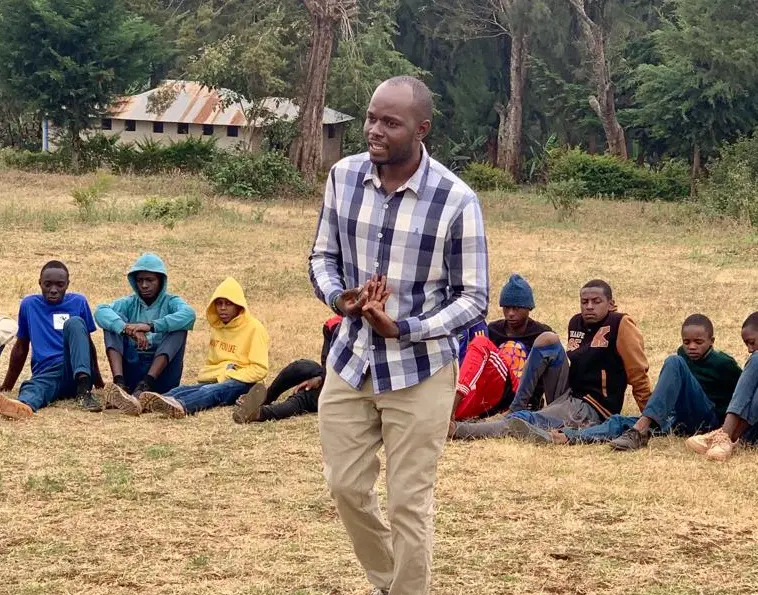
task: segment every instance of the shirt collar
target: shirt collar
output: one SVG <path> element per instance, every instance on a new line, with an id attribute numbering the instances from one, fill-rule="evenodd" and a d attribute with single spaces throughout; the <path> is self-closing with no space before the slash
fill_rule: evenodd
<path id="1" fill-rule="evenodd" d="M 410 189 L 418 198 L 421 194 L 422 190 L 426 184 L 429 168 L 430 158 L 423 142 L 421 146 L 422 154 L 421 161 L 417 169 L 411 177 L 394 192 L 399 193 Z M 365 176 L 363 182 L 364 186 L 369 181 L 373 184 L 376 189 L 380 189 L 382 184 L 376 164 L 371 163 L 371 167 Z"/>

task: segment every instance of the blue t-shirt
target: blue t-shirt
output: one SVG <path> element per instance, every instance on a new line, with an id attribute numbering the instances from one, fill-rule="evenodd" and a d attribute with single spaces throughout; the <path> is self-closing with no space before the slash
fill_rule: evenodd
<path id="1" fill-rule="evenodd" d="M 31 342 L 32 354 L 32 375 L 39 374 L 50 367 L 63 362 L 63 324 L 71 317 L 79 317 L 83 319 L 87 328 L 90 333 L 95 331 L 95 325 L 91 310 L 86 299 L 83 295 L 75 293 L 67 293 L 60 304 L 49 304 L 41 294 L 30 295 L 24 298 L 21 303 L 19 313 L 17 338 L 22 339 L 27 339 Z"/>

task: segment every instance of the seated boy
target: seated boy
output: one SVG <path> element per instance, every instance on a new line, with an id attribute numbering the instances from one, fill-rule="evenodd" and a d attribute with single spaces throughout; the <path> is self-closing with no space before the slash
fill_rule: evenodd
<path id="1" fill-rule="evenodd" d="M 623 405 L 626 386 L 630 384 L 640 410 L 644 409 L 650 394 L 650 383 L 642 336 L 630 317 L 616 311 L 610 286 L 602 280 L 591 280 L 583 286 L 580 292 L 581 312 L 573 317 L 569 323 L 567 352 L 563 348 L 556 333 L 544 333 L 535 340 L 510 409 L 504 418 L 497 421 L 480 423 L 451 422 L 450 437 L 466 439 L 507 436 L 529 438 L 534 435 L 541 438 L 543 434 L 540 429 L 593 426 L 620 412 Z M 537 412 L 528 410 L 540 381 L 544 382 L 546 406 Z"/>
<path id="2" fill-rule="evenodd" d="M 675 355 L 671 355 L 665 360 L 657 383 L 640 417 L 633 417 L 614 415 L 602 424 L 584 429 L 565 428 L 550 437 L 554 443 L 564 443 L 609 442 L 614 450 L 635 450 L 647 445 L 653 431 L 664 433 L 671 431 L 682 434 L 691 435 L 714 429 L 723 422 L 730 398 L 740 377 L 741 370 L 734 358 L 713 348 L 714 334 L 712 322 L 703 314 L 693 314 L 686 318 L 681 329 L 682 344 Z"/>
<path id="3" fill-rule="evenodd" d="M 140 399 L 147 411 L 159 412 L 173 418 L 181 418 L 205 409 L 233 405 L 241 395 L 249 393 L 253 399 L 263 401 L 266 394 L 265 386 L 262 382 L 268 371 L 269 336 L 262 323 L 251 315 L 242 287 L 234 278 L 229 277 L 221 283 L 215 291 L 206 310 L 206 316 L 210 326 L 210 341 L 205 364 L 199 373 L 196 384 L 177 387 L 163 394 L 148 391 L 143 393 L 139 399 L 127 394 L 125 398 L 132 399 L 132 409 L 141 408 Z"/>
<path id="4" fill-rule="evenodd" d="M 240 423 L 261 422 L 272 420 L 280 420 L 318 411 L 318 402 L 326 371 L 325 363 L 328 356 L 332 340 L 342 320 L 342 316 L 336 315 L 326 321 L 322 327 L 323 341 L 321 352 L 321 363 L 303 359 L 292 362 L 280 372 L 270 386 L 264 401 L 257 404 L 251 396 L 242 397 L 239 401 L 239 415 L 234 419 Z M 294 391 L 286 400 L 280 403 L 274 402 L 281 394 L 294 387 Z"/>
<path id="5" fill-rule="evenodd" d="M 164 393 L 180 385 L 187 332 L 193 328 L 196 316 L 194 310 L 178 296 L 168 293 L 166 268 L 162 260 L 155 254 L 146 253 L 139 257 L 129 272 L 127 278 L 135 294 L 115 300 L 112 304 L 99 305 L 95 312 L 95 321 L 104 330 L 106 353 L 113 377 L 113 383 L 106 386 L 105 399 L 108 404 L 115 406 L 129 414 L 136 415 L 140 413 L 130 396 L 138 398 L 141 393 L 149 391 Z"/>
<path id="6" fill-rule="evenodd" d="M 743 323 L 741 335 L 750 355 L 730 400 L 723 425 L 710 433 L 690 437 L 685 443 L 688 448 L 698 454 L 703 455 L 710 460 L 722 462 L 728 460 L 732 455 L 740 439 L 746 442 L 755 442 L 758 437 L 758 354 L 758 312 L 754 312 Z"/>
<path id="7" fill-rule="evenodd" d="M 529 314 L 535 307 L 533 292 L 527 281 L 517 274 L 513 274 L 501 290 L 499 303 L 503 310 L 503 319 L 494 321 L 487 326 L 487 336 L 477 336 L 469 344 L 461 365 L 454 409 L 454 419 L 459 420 L 491 415 L 509 407 L 518 387 L 526 359 L 537 337 L 543 333 L 553 331 L 549 326 L 531 319 Z M 530 403 L 531 408 L 538 409 L 540 393 L 536 391 L 535 397 L 536 403 Z"/>
<path id="8" fill-rule="evenodd" d="M 21 385 L 17 401 L 0 395 L 0 415 L 13 419 L 31 418 L 33 413 L 61 398 L 76 396 L 81 407 L 90 411 L 101 411 L 102 407 L 92 394 L 93 381 L 97 386 L 102 386 L 95 350 L 90 335 L 96 328 L 86 297 L 77 293 L 68 293 L 69 275 L 67 267 L 59 261 L 50 261 L 42 267 L 39 282 L 41 294 L 27 296 L 22 300 L 19 312 L 17 339 L 11 352 L 9 366 L 0 392 L 12 391 L 27 359 L 30 347 L 32 351 L 31 365 L 32 377 Z"/>

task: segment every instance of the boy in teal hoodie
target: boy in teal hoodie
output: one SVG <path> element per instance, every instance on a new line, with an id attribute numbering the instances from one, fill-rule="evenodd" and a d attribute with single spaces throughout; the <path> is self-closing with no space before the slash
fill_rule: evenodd
<path id="1" fill-rule="evenodd" d="M 113 383 L 106 386 L 105 401 L 130 414 L 139 414 L 133 408 L 134 399 L 127 398 L 131 395 L 138 398 L 142 393 L 151 391 L 165 393 L 179 385 L 181 380 L 187 331 L 192 330 L 196 317 L 194 310 L 181 298 L 167 292 L 167 271 L 164 263 L 156 254 L 147 253 L 140 256 L 130 270 L 127 277 L 134 294 L 97 307 L 94 317 L 96 322 L 104 331 L 106 351 L 113 377 Z"/>

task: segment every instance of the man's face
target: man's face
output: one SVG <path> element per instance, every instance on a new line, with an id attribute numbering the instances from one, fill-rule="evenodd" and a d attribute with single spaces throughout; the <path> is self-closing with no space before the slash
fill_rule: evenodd
<path id="1" fill-rule="evenodd" d="M 371 161 L 378 165 L 391 165 L 405 163 L 415 158 L 421 141 L 428 131 L 430 124 L 428 120 L 421 122 L 414 104 L 412 89 L 407 85 L 390 85 L 382 84 L 377 89 L 371 99 L 364 124 L 364 133 L 366 137 Z"/>
<path id="2" fill-rule="evenodd" d="M 588 288 L 583 288 L 580 293 L 580 298 L 581 316 L 586 324 L 593 324 L 601 321 L 607 316 L 612 304 L 608 297 L 605 294 L 602 288 L 590 287 Z"/>
<path id="3" fill-rule="evenodd" d="M 216 312 L 220 319 L 224 324 L 228 324 L 232 320 L 239 314 L 241 308 L 226 298 L 217 298 L 214 302 Z"/>
<path id="4" fill-rule="evenodd" d="M 47 303 L 52 304 L 58 304 L 62 302 L 69 284 L 69 278 L 67 273 L 64 269 L 51 268 L 42 272 L 39 282 L 40 289 L 43 296 Z"/>
<path id="5" fill-rule="evenodd" d="M 742 339 L 746 346 L 750 354 L 754 353 L 758 348 L 758 329 L 751 326 L 749 326 L 742 329 L 741 333 Z"/>
<path id="6" fill-rule="evenodd" d="M 147 302 L 154 300 L 160 292 L 161 288 L 161 277 L 159 274 L 151 272 L 141 271 L 135 275 L 135 281 L 140 297 Z"/>
<path id="7" fill-rule="evenodd" d="M 525 324 L 530 314 L 530 310 L 526 308 L 513 306 L 505 306 L 503 309 L 503 316 L 509 329 L 519 329 Z"/>
<path id="8" fill-rule="evenodd" d="M 703 326 L 697 325 L 690 325 L 682 328 L 682 344 L 686 352 L 689 359 L 695 361 L 702 359 L 703 357 L 713 345 L 714 340 Z"/>

